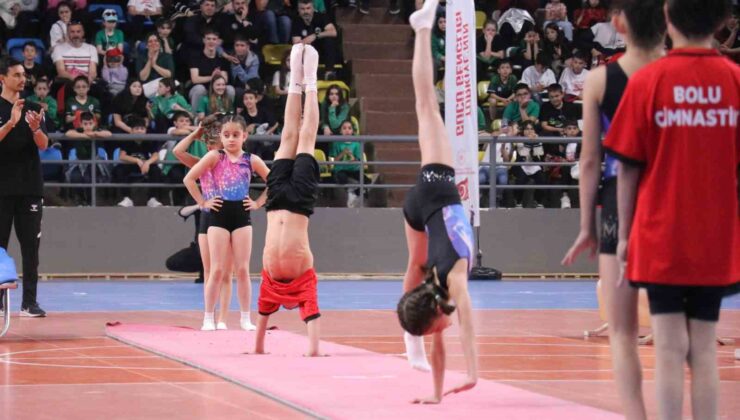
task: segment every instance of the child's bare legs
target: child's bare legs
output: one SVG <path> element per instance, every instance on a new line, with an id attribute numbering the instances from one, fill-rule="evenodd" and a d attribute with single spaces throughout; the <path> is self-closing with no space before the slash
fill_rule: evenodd
<path id="1" fill-rule="evenodd" d="M 303 115 L 303 122 L 300 131 L 298 145 L 296 154 L 306 153 L 313 156 L 314 152 L 319 120 L 319 108 L 317 94 L 317 75 L 319 56 L 315 48 L 310 45 L 305 45 L 303 55 L 303 80 L 305 88 L 305 95 Z"/>
<path id="2" fill-rule="evenodd" d="M 228 254 L 228 260 L 226 264 L 227 270 L 224 271 L 224 277 L 221 285 L 219 301 L 219 314 L 217 318 L 217 329 L 219 325 L 224 329 L 226 328 L 226 323 L 228 319 L 228 314 L 230 307 L 232 292 L 232 282 L 233 264 L 231 256 Z"/>
<path id="3" fill-rule="evenodd" d="M 301 116 L 302 112 L 301 107 L 301 103 L 303 87 L 303 58 L 304 48 L 303 44 L 295 44 L 292 48 L 290 58 L 290 84 L 288 88 L 288 92 L 284 116 L 284 124 L 279 147 L 275 155 L 275 160 L 282 159 L 294 159 L 295 157 L 298 144 Z"/>
<path id="4" fill-rule="evenodd" d="M 259 314 L 257 322 L 257 328 L 255 338 L 255 345 L 254 354 L 265 354 L 264 343 L 269 315 L 267 316 Z"/>
<path id="5" fill-rule="evenodd" d="M 224 229 L 211 226 L 208 230 L 208 245 L 211 265 L 208 280 L 205 286 L 205 313 L 203 330 L 215 330 L 214 312 L 216 304 L 224 277 L 228 270 L 230 275 L 231 264 L 229 264 L 231 251 L 229 232 Z"/>
<path id="6" fill-rule="evenodd" d="M 418 131 L 422 165 L 433 163 L 439 163 L 452 166 L 453 162 L 451 145 L 446 133 L 445 125 L 441 117 L 434 88 L 434 71 L 431 49 L 431 29 L 435 19 L 438 0 L 427 0 L 421 9 L 413 13 L 410 18 L 410 24 L 416 32 L 412 69 L 412 76 L 416 102 L 416 110 L 418 121 Z"/>
<path id="7" fill-rule="evenodd" d="M 638 335 L 639 331 L 637 305 L 637 290 L 628 284 L 617 285 L 619 277 L 619 264 L 615 255 L 600 254 L 599 259 L 599 269 L 605 293 L 609 332 L 609 341 L 611 350 L 614 375 L 626 419 L 634 420 L 647 419 L 642 393 L 642 374 L 638 351 Z"/>
<path id="8" fill-rule="evenodd" d="M 252 323 L 249 317 L 251 301 L 251 282 L 249 269 L 249 265 L 251 257 L 252 239 L 252 227 L 248 226 L 235 230 L 232 234 L 232 248 L 234 259 L 234 267 L 237 279 L 237 291 L 241 313 L 241 317 L 240 324 L 242 329 L 252 331 L 256 328 Z"/>
<path id="9" fill-rule="evenodd" d="M 691 374 L 691 386 L 692 418 L 697 419 L 718 419 L 718 395 L 719 379 L 716 356 L 716 322 L 693 319 L 689 319 L 688 329 L 689 335 L 689 353 L 688 362 Z"/>
<path id="10" fill-rule="evenodd" d="M 308 353 L 305 355 L 309 357 L 324 356 L 319 353 L 319 344 L 320 330 L 319 317 L 311 320 L 306 323 L 309 342 L 309 348 Z"/>
<path id="11" fill-rule="evenodd" d="M 409 256 L 407 267 L 403 281 L 403 292 L 405 293 L 415 288 L 422 282 L 424 275 L 424 267 L 427 261 L 427 237 L 425 233 L 417 231 L 412 228 L 405 222 L 405 231 Z M 428 361 L 424 345 L 424 340 L 423 336 L 414 336 L 407 332 L 404 332 L 404 340 L 406 351 L 407 359 L 413 368 L 422 371 L 430 371 L 431 367 Z"/>
<path id="12" fill-rule="evenodd" d="M 682 418 L 684 372 L 684 364 L 687 358 L 689 350 L 689 334 L 687 328 L 687 320 L 684 313 L 670 313 L 668 314 L 655 314 L 651 317 L 654 339 L 656 358 L 656 365 L 655 376 L 658 405 L 658 419 L 663 420 L 670 420 Z"/>

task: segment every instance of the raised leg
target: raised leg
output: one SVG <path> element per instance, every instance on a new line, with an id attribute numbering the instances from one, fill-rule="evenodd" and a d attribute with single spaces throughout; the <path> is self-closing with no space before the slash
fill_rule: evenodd
<path id="1" fill-rule="evenodd" d="M 298 154 L 305 153 L 313 155 L 314 151 L 319 121 L 319 109 L 317 95 L 317 75 L 319 56 L 315 48 L 310 45 L 304 45 L 303 63 L 305 94 L 303 120 L 300 133 L 297 151 Z"/>
<path id="2" fill-rule="evenodd" d="M 304 48 L 303 44 L 295 44 L 292 48 L 290 58 L 290 83 L 286 103 L 284 117 L 284 125 L 281 137 L 280 145 L 275 155 L 275 160 L 282 159 L 294 159 L 296 154 L 298 143 L 302 110 L 301 109 L 301 102 L 303 86 L 303 58 Z"/>

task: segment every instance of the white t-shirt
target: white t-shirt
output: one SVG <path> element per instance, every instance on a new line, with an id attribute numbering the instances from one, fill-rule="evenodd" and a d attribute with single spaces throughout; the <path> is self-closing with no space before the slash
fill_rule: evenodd
<path id="1" fill-rule="evenodd" d="M 563 88 L 565 95 L 583 96 L 582 95 L 586 77 L 589 71 L 587 69 L 583 69 L 580 74 L 575 74 L 570 67 L 566 67 L 561 75 L 559 83 Z"/>
<path id="2" fill-rule="evenodd" d="M 496 163 L 503 163 L 504 161 L 501 155 L 501 148 L 504 147 L 506 151 L 509 156 L 511 155 L 511 143 L 503 143 L 497 140 L 496 147 Z M 482 163 L 486 163 L 490 161 L 490 143 L 486 148 L 483 156 Z M 506 136 L 499 136 L 499 140 L 504 137 Z"/>
<path id="3" fill-rule="evenodd" d="M 84 42 L 80 47 L 75 48 L 70 43 L 64 43 L 56 46 L 52 54 L 52 61 L 55 63 L 63 59 L 66 70 L 76 76 L 80 74 L 88 75 L 90 71 L 90 62 L 98 64 L 98 56 L 96 48 L 92 45 Z"/>
<path id="4" fill-rule="evenodd" d="M 162 8 L 162 4 L 161 4 L 160 0 L 129 0 L 127 6 L 132 7 L 138 12 L 142 12 L 146 10 L 152 11 L 156 11 L 158 9 Z"/>
<path id="5" fill-rule="evenodd" d="M 54 49 L 58 45 L 66 42 L 67 26 L 68 25 L 61 20 L 59 20 L 53 24 L 50 31 L 50 49 Z"/>
<path id="6" fill-rule="evenodd" d="M 287 90 L 289 86 L 290 82 L 290 71 L 286 72 L 285 82 L 283 86 L 280 86 L 280 71 L 276 71 L 273 77 L 272 86 L 276 87 L 280 87 L 283 90 Z"/>
<path id="7" fill-rule="evenodd" d="M 609 22 L 601 22 L 592 26 L 591 30 L 594 35 L 594 41 L 602 46 L 602 47 L 610 49 L 616 49 L 625 48 L 625 41 L 621 34 L 618 33 L 613 25 Z"/>
<path id="8" fill-rule="evenodd" d="M 555 75 L 553 71 L 548 68 L 542 73 L 537 72 L 536 66 L 533 65 L 526 68 L 523 72 L 521 82 L 527 84 L 530 88 L 534 88 L 538 83 L 546 88 L 551 85 L 557 83 Z"/>

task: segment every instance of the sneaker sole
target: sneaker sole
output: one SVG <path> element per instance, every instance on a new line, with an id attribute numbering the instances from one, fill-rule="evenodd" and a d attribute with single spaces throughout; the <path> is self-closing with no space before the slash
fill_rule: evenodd
<path id="1" fill-rule="evenodd" d="M 21 311 L 20 314 L 21 317 L 37 318 L 46 317 L 46 314 L 32 314 L 25 311 Z"/>

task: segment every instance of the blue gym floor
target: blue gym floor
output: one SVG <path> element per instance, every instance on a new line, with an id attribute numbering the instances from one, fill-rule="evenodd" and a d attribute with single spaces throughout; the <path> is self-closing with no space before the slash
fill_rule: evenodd
<path id="1" fill-rule="evenodd" d="M 66 281 L 54 280 L 39 283 L 39 301 L 44 310 L 58 312 L 110 311 L 177 310 L 198 310 L 202 308 L 203 284 L 196 284 L 191 281 Z M 471 281 L 468 285 L 475 309 L 597 309 L 597 302 L 594 281 Z M 319 299 L 322 309 L 333 310 L 353 310 L 394 309 L 401 292 L 401 281 L 350 281 L 332 280 L 319 282 Z M 740 295 L 736 295 L 723 301 L 723 309 L 740 309 Z M 259 284 L 253 280 L 253 300 L 256 304 Z M 13 308 L 19 306 L 19 293 L 13 293 Z M 235 295 L 232 299 L 232 308 L 238 308 Z"/>

